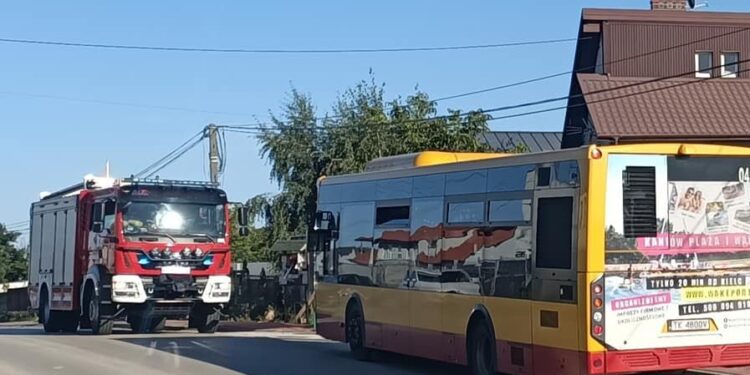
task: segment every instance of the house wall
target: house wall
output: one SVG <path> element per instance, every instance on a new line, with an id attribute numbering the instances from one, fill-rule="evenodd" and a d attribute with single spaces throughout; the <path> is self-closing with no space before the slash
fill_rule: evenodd
<path id="1" fill-rule="evenodd" d="M 605 72 L 613 76 L 648 77 L 668 77 L 687 73 L 684 78 L 695 77 L 695 53 L 699 51 L 713 51 L 713 66 L 720 66 L 720 53 L 725 52 L 740 52 L 740 61 L 750 59 L 750 27 L 746 25 L 704 25 L 672 23 L 630 22 L 618 22 L 603 22 L 605 67 Z M 741 72 L 750 68 L 750 64 L 740 64 L 740 78 L 750 78 L 750 72 Z M 717 68 L 711 76 L 718 76 L 722 73 Z"/>

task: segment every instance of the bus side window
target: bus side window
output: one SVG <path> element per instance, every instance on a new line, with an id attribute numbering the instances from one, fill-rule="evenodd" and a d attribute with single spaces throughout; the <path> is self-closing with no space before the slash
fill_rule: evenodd
<path id="1" fill-rule="evenodd" d="M 536 242 L 536 267 L 551 269 L 571 269 L 572 261 L 573 197 L 552 197 L 550 198 L 539 198 L 538 203 Z"/>

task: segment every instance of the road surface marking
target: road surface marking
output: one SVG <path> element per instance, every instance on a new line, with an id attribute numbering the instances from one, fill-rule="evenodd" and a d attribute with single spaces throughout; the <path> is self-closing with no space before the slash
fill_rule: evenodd
<path id="1" fill-rule="evenodd" d="M 203 343 L 193 340 L 191 340 L 191 343 L 202 348 L 218 355 L 226 357 L 227 355 Z"/>
<path id="2" fill-rule="evenodd" d="M 175 368 L 179 368 L 180 366 L 180 360 L 179 347 L 176 341 L 171 341 L 170 343 L 173 349 L 174 359 L 174 364 Z"/>
<path id="3" fill-rule="evenodd" d="M 157 345 L 157 342 L 154 340 L 152 340 L 150 344 L 150 346 L 147 352 L 148 357 L 149 356 L 153 356 L 155 349 Z"/>

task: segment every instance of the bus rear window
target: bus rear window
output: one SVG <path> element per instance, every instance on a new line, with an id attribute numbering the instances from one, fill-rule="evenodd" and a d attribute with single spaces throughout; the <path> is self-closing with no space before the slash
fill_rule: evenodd
<path id="1" fill-rule="evenodd" d="M 696 268 L 711 265 L 718 261 L 732 263 L 750 261 L 750 254 L 743 253 L 750 250 L 750 195 L 746 193 L 750 179 L 750 157 L 681 157 L 658 155 L 610 155 L 607 178 L 605 211 L 607 264 L 622 264 L 645 263 L 660 267 L 689 267 Z"/>

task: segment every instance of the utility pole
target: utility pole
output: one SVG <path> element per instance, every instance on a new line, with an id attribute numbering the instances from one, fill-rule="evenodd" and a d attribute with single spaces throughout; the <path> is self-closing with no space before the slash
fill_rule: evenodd
<path id="1" fill-rule="evenodd" d="M 217 126 L 213 124 L 209 124 L 207 128 L 209 140 L 209 159 L 210 179 L 211 183 L 218 185 L 219 183 L 219 159 L 218 130 Z"/>

